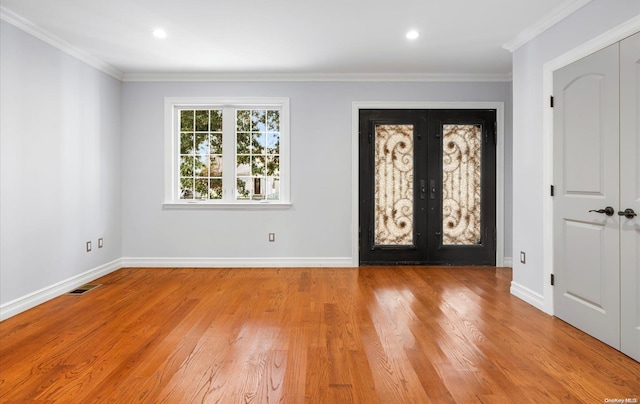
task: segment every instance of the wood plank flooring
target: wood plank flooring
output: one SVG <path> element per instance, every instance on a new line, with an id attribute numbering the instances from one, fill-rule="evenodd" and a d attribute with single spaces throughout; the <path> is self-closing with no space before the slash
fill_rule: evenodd
<path id="1" fill-rule="evenodd" d="M 364 267 L 360 268 L 299 268 L 209 269 L 125 268 L 92 282 L 103 285 L 81 296 L 64 295 L 0 323 L 0 402 L 101 403 L 304 403 L 504 403 L 603 403 L 613 399 L 640 399 L 640 364 L 561 321 L 543 313 L 509 294 L 511 270 L 507 268 L 467 267 Z"/>

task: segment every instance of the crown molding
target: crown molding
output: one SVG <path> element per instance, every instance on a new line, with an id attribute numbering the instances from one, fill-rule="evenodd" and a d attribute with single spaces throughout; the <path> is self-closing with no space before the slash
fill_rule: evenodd
<path id="1" fill-rule="evenodd" d="M 501 74 L 469 74 L 447 73 L 318 73 L 314 74 L 292 73 L 246 73 L 232 74 L 210 73 L 124 73 L 121 80 L 133 82 L 509 82 L 513 79 L 511 73 Z"/>
<path id="2" fill-rule="evenodd" d="M 9 10 L 3 6 L 0 6 L 0 19 L 45 42 L 52 46 L 89 65 L 121 81 L 124 74 L 119 70 L 90 54 L 75 47 L 68 42 L 54 35 L 39 27 L 30 21 Z"/>
<path id="3" fill-rule="evenodd" d="M 553 10 L 540 20 L 519 33 L 516 37 L 505 43 L 502 47 L 512 53 L 520 47 L 524 45 L 551 27 L 592 1 L 593 0 L 567 0 Z"/>

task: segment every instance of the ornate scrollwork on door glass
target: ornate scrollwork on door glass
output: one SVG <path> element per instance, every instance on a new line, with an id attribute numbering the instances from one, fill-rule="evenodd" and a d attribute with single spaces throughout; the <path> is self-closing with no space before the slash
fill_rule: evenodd
<path id="1" fill-rule="evenodd" d="M 482 127 L 478 125 L 443 125 L 443 212 L 443 245 L 472 245 L 481 243 L 481 165 Z"/>
<path id="2" fill-rule="evenodd" d="M 414 164 L 413 125 L 376 125 L 375 134 L 375 208 L 374 243 L 378 246 L 390 245 L 397 246 L 405 245 L 410 246 L 414 245 L 413 230 L 414 226 L 413 207 L 414 201 L 413 180 Z"/>

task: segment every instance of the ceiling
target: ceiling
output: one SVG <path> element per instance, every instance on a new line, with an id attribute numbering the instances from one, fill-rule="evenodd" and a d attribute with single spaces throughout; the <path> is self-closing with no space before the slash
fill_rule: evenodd
<path id="1" fill-rule="evenodd" d="M 527 34 L 541 30 L 590 0 L 325 0 L 321 1 L 295 0 L 1 0 L 3 19 L 32 29 L 75 51 L 99 61 L 122 78 L 157 74 L 241 74 L 308 75 L 422 75 L 508 77 L 511 71 L 511 54 L 502 45 Z M 165 39 L 156 39 L 151 32 L 158 27 L 164 28 L 168 34 Z M 418 39 L 411 41 L 404 36 L 411 28 L 421 33 Z"/>

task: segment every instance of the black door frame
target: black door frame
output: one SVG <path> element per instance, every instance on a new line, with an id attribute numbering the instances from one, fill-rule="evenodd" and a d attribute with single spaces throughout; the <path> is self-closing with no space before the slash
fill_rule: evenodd
<path id="1" fill-rule="evenodd" d="M 496 109 L 496 127 L 497 131 L 496 148 L 496 260 L 496 266 L 511 266 L 511 257 L 505 257 L 504 194 L 504 147 L 505 113 L 504 102 L 491 101 L 434 102 L 357 101 L 352 103 L 352 222 L 351 255 L 350 262 L 353 267 L 359 266 L 360 257 L 359 252 L 359 236 L 360 232 L 359 225 L 359 119 L 360 109 Z"/>

